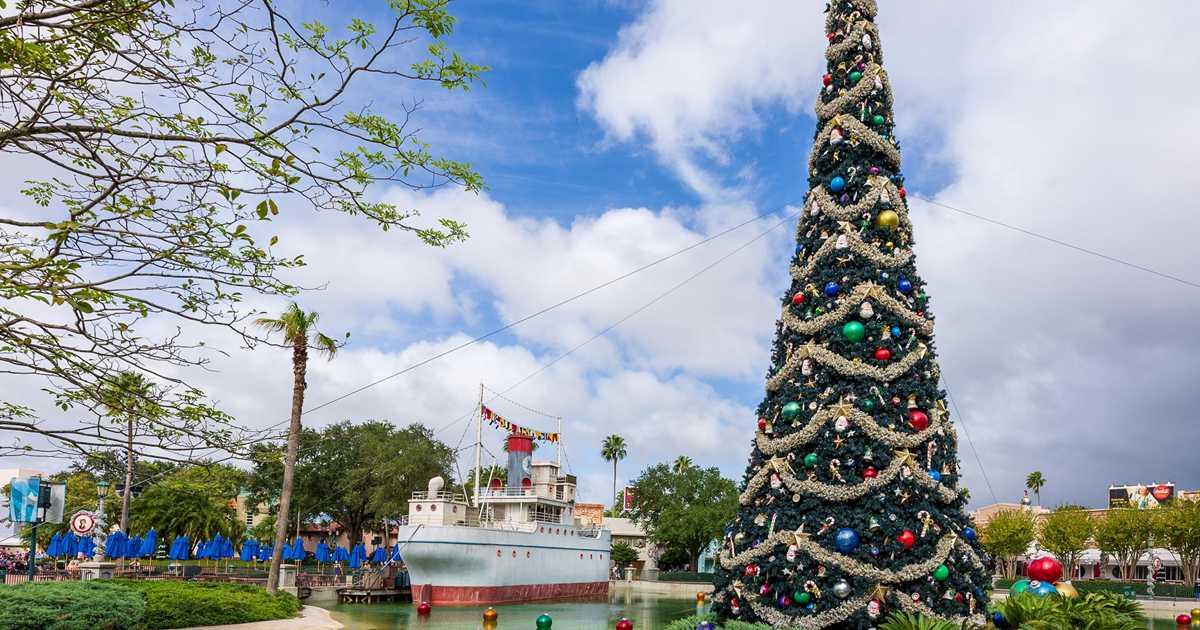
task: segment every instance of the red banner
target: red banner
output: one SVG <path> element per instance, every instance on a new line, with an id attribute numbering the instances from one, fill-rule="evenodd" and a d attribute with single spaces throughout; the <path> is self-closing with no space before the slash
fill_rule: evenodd
<path id="1" fill-rule="evenodd" d="M 499 415 L 485 405 L 481 405 L 481 411 L 482 417 L 492 425 L 511 434 L 525 436 L 532 439 L 548 441 L 554 443 L 558 442 L 560 438 L 559 432 L 545 432 L 533 430 L 516 424 Z"/>

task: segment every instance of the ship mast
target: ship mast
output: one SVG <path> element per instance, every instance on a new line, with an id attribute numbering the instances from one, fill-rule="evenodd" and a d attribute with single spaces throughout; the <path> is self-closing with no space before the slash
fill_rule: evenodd
<path id="1" fill-rule="evenodd" d="M 475 507 L 479 507 L 481 454 L 482 442 L 482 415 L 483 404 L 484 386 L 481 382 L 480 389 L 479 405 L 476 410 L 477 420 L 477 428 L 475 446 L 474 485 L 474 503 Z"/>
<path id="2" fill-rule="evenodd" d="M 557 440 L 555 441 L 556 447 L 556 463 L 559 469 L 559 474 L 562 474 L 561 465 L 562 467 L 562 441 L 563 437 L 561 428 L 562 424 L 562 417 L 556 417 L 557 425 L 556 423 Z"/>

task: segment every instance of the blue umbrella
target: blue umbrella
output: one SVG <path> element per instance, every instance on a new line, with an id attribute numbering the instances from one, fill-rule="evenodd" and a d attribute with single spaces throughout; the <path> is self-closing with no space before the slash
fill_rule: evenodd
<path id="1" fill-rule="evenodd" d="M 124 557 L 129 558 L 137 558 L 141 556 L 141 546 L 142 542 L 141 538 L 137 536 L 132 536 L 126 541 Z"/>
<path id="2" fill-rule="evenodd" d="M 232 559 L 235 555 L 234 545 L 231 538 L 226 538 L 223 543 L 221 550 L 221 557 L 225 559 Z"/>
<path id="3" fill-rule="evenodd" d="M 377 564 L 382 564 L 386 562 L 387 558 L 387 548 L 381 546 L 374 549 L 371 555 L 371 562 Z"/>
<path id="4" fill-rule="evenodd" d="M 344 562 L 349 561 L 350 555 L 346 548 L 341 546 L 337 546 L 334 553 L 334 562 Z"/>
<path id="5" fill-rule="evenodd" d="M 60 548 L 62 544 L 62 537 L 56 533 L 52 537 L 45 550 L 46 556 L 53 558 L 59 557 L 60 553 Z"/>
<path id="6" fill-rule="evenodd" d="M 152 558 L 157 550 L 157 534 L 155 529 L 151 528 L 144 536 L 139 553 L 140 557 L 147 558 Z"/>
<path id="7" fill-rule="evenodd" d="M 118 531 L 110 534 L 106 539 L 104 551 L 105 556 L 111 559 L 125 558 L 125 550 L 126 537 L 123 532 Z"/>
<path id="8" fill-rule="evenodd" d="M 258 560 L 266 560 L 271 558 L 273 550 L 273 544 L 268 542 L 263 544 L 258 551 Z"/>
<path id="9" fill-rule="evenodd" d="M 333 559 L 329 545 L 322 539 L 316 546 L 314 554 L 316 560 L 320 563 L 328 563 Z"/>
<path id="10" fill-rule="evenodd" d="M 58 557 L 63 558 L 73 558 L 80 543 L 80 538 L 73 532 L 69 532 L 61 538 L 58 550 Z"/>
<path id="11" fill-rule="evenodd" d="M 280 552 L 281 562 L 286 562 L 292 560 L 293 554 L 293 547 L 285 541 L 282 545 Z"/>
<path id="12" fill-rule="evenodd" d="M 246 562 L 250 562 L 254 560 L 254 557 L 257 551 L 258 545 L 257 541 L 252 539 L 246 539 L 243 543 L 239 557 L 239 560 Z"/>
<path id="13" fill-rule="evenodd" d="M 174 538 L 168 557 L 172 560 L 181 561 L 189 559 L 190 543 L 188 536 L 182 535 Z"/>
<path id="14" fill-rule="evenodd" d="M 365 547 L 361 541 L 352 548 L 350 555 L 349 567 L 351 568 L 358 569 L 367 559 Z"/>
<path id="15" fill-rule="evenodd" d="M 302 538 L 297 538 L 294 543 L 292 550 L 292 559 L 299 562 L 303 562 L 307 556 L 307 552 L 304 546 Z"/>
<path id="16" fill-rule="evenodd" d="M 398 562 L 403 561 L 400 552 L 400 546 L 397 541 L 393 546 L 392 552 L 391 553 L 390 560 L 394 562 Z"/>
<path id="17" fill-rule="evenodd" d="M 80 538 L 79 543 L 76 549 L 76 555 L 82 553 L 85 557 L 90 558 L 95 555 L 95 545 L 94 538 L 91 535 Z"/>

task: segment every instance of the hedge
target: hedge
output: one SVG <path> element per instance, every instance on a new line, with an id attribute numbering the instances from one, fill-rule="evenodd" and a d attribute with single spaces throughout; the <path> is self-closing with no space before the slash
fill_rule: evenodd
<path id="1" fill-rule="evenodd" d="M 234 624 L 294 617 L 300 608 L 299 600 L 284 592 L 272 597 L 259 587 L 248 585 L 175 581 L 114 580 L 79 582 L 46 582 L 0 587 L 0 628 L 15 630 L 155 630 L 195 626 Z"/>
<path id="2" fill-rule="evenodd" d="M 1136 597 L 1147 597 L 1147 584 L 1143 581 L 1089 580 L 1073 580 L 1072 584 L 1079 593 L 1109 593 L 1124 594 L 1126 588 L 1132 588 Z M 1156 598 L 1195 599 L 1195 588 L 1187 585 L 1159 583 L 1155 585 L 1154 593 Z M 1015 580 L 999 579 L 995 583 L 995 588 L 1007 590 Z"/>
<path id="3" fill-rule="evenodd" d="M 674 572 L 662 572 L 658 574 L 658 581 L 673 582 L 707 583 L 710 584 L 714 581 L 714 573 L 700 573 L 692 572 L 676 571 Z"/>
<path id="4" fill-rule="evenodd" d="M 88 582 L 38 582 L 9 586 L 0 586 L 0 627 L 9 630 L 138 630 L 146 609 L 146 600 L 136 591 L 114 583 Z"/>

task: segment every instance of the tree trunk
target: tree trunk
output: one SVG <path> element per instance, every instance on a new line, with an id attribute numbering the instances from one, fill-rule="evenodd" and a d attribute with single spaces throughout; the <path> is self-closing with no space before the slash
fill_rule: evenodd
<path id="1" fill-rule="evenodd" d="M 614 468 L 613 477 L 612 494 L 614 502 L 613 509 L 614 514 L 618 515 L 621 513 L 618 509 L 616 504 L 617 498 L 616 499 L 617 471 L 617 460 L 615 457 L 613 460 L 613 470 Z M 623 507 L 623 500 L 622 502 L 622 509 Z"/>
<path id="2" fill-rule="evenodd" d="M 293 359 L 293 369 L 294 379 L 291 414 L 281 494 L 277 515 L 276 527 L 270 567 L 267 580 L 267 590 L 272 595 L 277 594 L 282 548 L 286 539 L 288 518 L 293 485 L 295 464 L 297 457 L 299 436 L 301 429 L 301 415 L 303 406 L 307 357 L 306 337 L 294 340 Z"/>
<path id="3" fill-rule="evenodd" d="M 122 505 L 120 521 L 120 528 L 125 534 L 129 532 L 128 522 L 134 470 L 133 431 L 133 417 L 130 415 L 127 419 L 127 450 L 126 454 L 127 460 L 125 482 L 122 500 Z"/>

